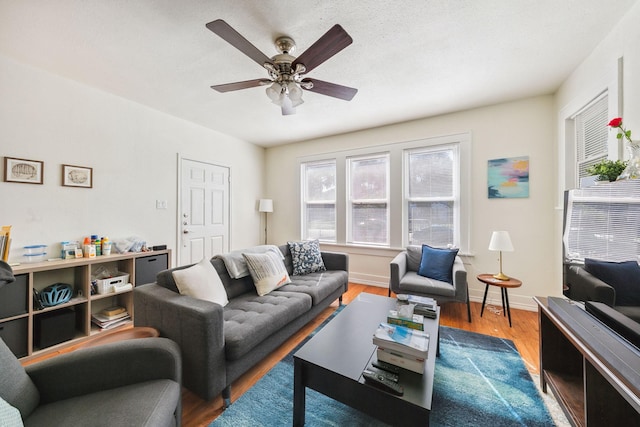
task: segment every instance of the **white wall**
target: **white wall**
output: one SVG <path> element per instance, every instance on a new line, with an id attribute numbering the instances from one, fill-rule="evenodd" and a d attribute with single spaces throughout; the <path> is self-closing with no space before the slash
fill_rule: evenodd
<path id="1" fill-rule="evenodd" d="M 261 227 L 255 201 L 263 196 L 264 149 L 81 84 L 0 56 L 0 156 L 5 156 L 44 161 L 44 185 L 37 185 L 0 182 L 0 225 L 12 225 L 12 259 L 20 261 L 23 245 L 46 243 L 51 254 L 59 253 L 59 241 L 80 239 L 89 234 L 106 235 L 113 239 L 135 235 L 144 238 L 150 245 L 166 244 L 176 252 L 177 155 L 231 167 L 232 178 L 231 189 L 231 249 L 259 244 Z M 94 167 L 94 189 L 61 187 L 61 164 Z M 156 210 L 156 199 L 168 201 L 168 210 Z"/>
<path id="2" fill-rule="evenodd" d="M 468 272 L 471 298 L 480 302 L 484 289 L 475 278 L 477 274 L 498 271 L 497 254 L 486 250 L 493 230 L 505 229 L 510 232 L 516 252 L 503 254 L 504 272 L 520 279 L 525 283 L 521 288 L 510 290 L 510 301 L 513 307 L 534 309 L 533 295 L 561 295 L 561 283 L 552 280 L 555 276 L 554 247 L 556 238 L 553 232 L 554 223 L 553 176 L 555 140 L 554 105 L 552 95 L 533 98 L 394 125 L 266 149 L 267 191 L 265 197 L 274 198 L 274 212 L 269 219 L 269 234 L 271 242 L 299 239 L 299 200 L 297 158 L 309 155 L 467 132 L 471 132 L 472 170 L 472 191 L 471 256 L 466 256 L 465 261 Z M 515 156 L 530 156 L 530 197 L 525 199 L 487 199 L 487 160 Z M 387 287 L 390 261 L 400 248 L 377 251 L 342 246 L 334 249 L 350 252 L 350 280 Z M 497 304 L 501 295 L 493 288 L 489 293 L 492 301 Z"/>
<path id="3" fill-rule="evenodd" d="M 617 105 L 610 105 L 610 118 L 621 116 L 626 129 L 632 130 L 632 139 L 640 139 L 640 26 L 640 2 L 636 2 L 620 22 L 581 65 L 577 67 L 556 93 L 556 142 L 557 163 L 555 168 L 557 172 L 555 194 L 557 208 L 555 221 L 556 247 L 555 261 L 561 264 L 562 256 L 561 236 L 562 232 L 562 195 L 564 190 L 576 187 L 573 180 L 565 175 L 566 163 L 574 161 L 567 153 L 567 146 L 565 134 L 565 119 L 602 91 L 608 88 L 610 97 L 614 97 Z M 559 265 L 556 270 L 558 275 L 554 280 L 561 280 L 561 270 Z M 618 58 L 623 58 L 621 70 L 618 65 Z M 626 159 L 629 154 L 623 147 L 623 153 Z M 619 84 L 622 89 L 619 93 L 615 93 Z"/>

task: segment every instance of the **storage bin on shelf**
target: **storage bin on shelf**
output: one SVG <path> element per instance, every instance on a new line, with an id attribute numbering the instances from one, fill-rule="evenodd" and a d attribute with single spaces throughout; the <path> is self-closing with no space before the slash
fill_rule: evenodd
<path id="1" fill-rule="evenodd" d="M 92 284 L 95 284 L 95 290 L 97 294 L 105 294 L 114 292 L 114 287 L 119 287 L 127 285 L 129 282 L 129 274 L 122 272 L 118 272 L 118 276 L 102 279 L 96 279 L 92 280 Z"/>

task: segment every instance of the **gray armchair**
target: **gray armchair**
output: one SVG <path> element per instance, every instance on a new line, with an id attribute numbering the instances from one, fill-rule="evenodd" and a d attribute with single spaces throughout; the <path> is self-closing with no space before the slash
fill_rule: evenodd
<path id="1" fill-rule="evenodd" d="M 453 266 L 452 277 L 453 284 L 418 275 L 422 253 L 419 245 L 408 246 L 406 250 L 398 254 L 390 263 L 389 297 L 392 291 L 397 294 L 409 294 L 429 297 L 435 299 L 440 304 L 452 301 L 465 303 L 467 307 L 468 321 L 471 322 L 471 317 L 467 278 L 467 272 L 460 257 L 456 256 Z"/>
<path id="2" fill-rule="evenodd" d="M 25 426 L 176 426 L 181 425 L 181 356 L 177 344 L 166 338 L 144 338 L 117 342 L 79 350 L 23 367 L 0 338 L 0 397 L 10 405 L 18 409 Z"/>

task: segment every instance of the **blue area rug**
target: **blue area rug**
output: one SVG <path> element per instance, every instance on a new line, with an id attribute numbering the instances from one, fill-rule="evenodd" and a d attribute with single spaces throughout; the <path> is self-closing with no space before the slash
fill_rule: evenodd
<path id="1" fill-rule="evenodd" d="M 554 426 L 553 421 L 541 397 L 512 341 L 441 326 L 440 350 L 441 354 L 436 363 L 434 394 L 430 419 L 430 426 Z M 268 426 L 291 426 L 293 407 L 293 356 L 294 350 L 288 355 L 214 421 L 210 427 Z M 305 426 L 387 426 L 382 423 L 356 410 L 307 388 Z"/>

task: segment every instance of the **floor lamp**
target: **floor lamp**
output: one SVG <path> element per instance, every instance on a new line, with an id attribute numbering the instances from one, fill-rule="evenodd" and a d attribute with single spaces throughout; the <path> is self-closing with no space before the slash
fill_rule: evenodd
<path id="1" fill-rule="evenodd" d="M 488 249 L 492 251 L 499 251 L 499 264 L 500 272 L 494 275 L 493 277 L 499 280 L 505 281 L 510 279 L 504 274 L 502 270 L 502 251 L 509 252 L 515 251 L 513 246 L 509 235 L 507 231 L 494 231 L 491 237 L 490 243 Z"/>
<path id="2" fill-rule="evenodd" d="M 265 217 L 265 231 L 264 235 L 265 239 L 265 246 L 267 243 L 267 214 L 273 212 L 273 200 L 271 199 L 260 199 L 259 204 L 259 212 L 264 213 Z"/>

